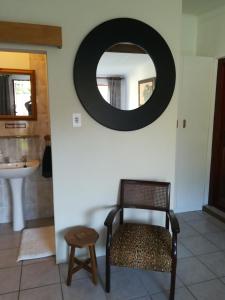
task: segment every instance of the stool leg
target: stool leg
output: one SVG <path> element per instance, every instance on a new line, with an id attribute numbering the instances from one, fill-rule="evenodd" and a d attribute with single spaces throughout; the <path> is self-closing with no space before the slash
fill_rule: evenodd
<path id="1" fill-rule="evenodd" d="M 67 285 L 70 286 L 71 284 L 72 277 L 73 271 L 72 273 L 74 263 L 75 247 L 73 246 L 71 246 L 71 248 L 69 260 L 68 272 L 67 281 Z"/>
<path id="2" fill-rule="evenodd" d="M 93 246 L 94 255 L 96 264 L 96 270 L 98 265 L 96 255 L 95 246 Z"/>
<path id="3" fill-rule="evenodd" d="M 96 286 L 97 282 L 97 270 L 96 259 L 95 250 L 95 246 L 91 245 L 93 246 L 89 246 L 89 249 L 91 261 L 92 277 L 93 282 Z"/>

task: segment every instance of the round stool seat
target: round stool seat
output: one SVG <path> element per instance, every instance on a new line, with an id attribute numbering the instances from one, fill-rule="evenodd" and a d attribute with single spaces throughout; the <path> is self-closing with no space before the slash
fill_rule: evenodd
<path id="1" fill-rule="evenodd" d="M 72 229 L 68 231 L 65 235 L 65 239 L 68 245 L 70 246 L 74 246 L 80 248 L 95 244 L 99 236 L 97 232 L 94 229 L 83 226 L 77 226 Z"/>

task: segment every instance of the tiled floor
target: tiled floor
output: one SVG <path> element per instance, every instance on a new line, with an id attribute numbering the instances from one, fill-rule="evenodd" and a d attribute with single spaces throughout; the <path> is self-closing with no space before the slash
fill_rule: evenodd
<path id="1" fill-rule="evenodd" d="M 83 270 L 74 275 L 71 287 L 67 287 L 65 283 L 67 272 L 67 264 L 56 265 L 53 257 L 38 260 L 26 261 L 20 263 L 16 263 L 17 256 L 20 239 L 20 233 L 13 233 L 9 225 L 0 225 L 0 300 L 80 300 L 161 300 L 168 299 L 168 295 L 170 283 L 170 277 L 168 273 L 163 273 L 149 272 L 137 270 L 123 269 L 115 267 L 112 268 L 111 288 L 111 294 L 105 294 L 103 286 L 104 284 L 104 257 L 98 257 L 99 284 L 95 287 L 90 280 L 89 275 Z M 204 300 L 225 300 L 225 224 L 217 220 L 203 212 L 191 212 L 177 215 L 179 219 L 181 230 L 178 243 L 178 259 L 176 293 L 175 300 L 191 300 L 195 299 Z"/>

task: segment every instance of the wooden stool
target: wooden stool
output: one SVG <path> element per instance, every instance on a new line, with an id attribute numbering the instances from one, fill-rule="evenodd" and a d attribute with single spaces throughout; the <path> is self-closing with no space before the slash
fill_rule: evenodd
<path id="1" fill-rule="evenodd" d="M 67 283 L 68 287 L 69 286 L 71 285 L 72 275 L 76 272 L 83 268 L 89 272 L 92 273 L 92 280 L 94 284 L 97 284 L 97 263 L 95 249 L 95 244 L 99 236 L 97 232 L 94 229 L 82 226 L 77 226 L 65 233 L 65 239 L 67 243 L 71 248 L 69 260 Z M 90 258 L 86 259 L 87 260 L 83 261 L 78 260 L 75 256 L 75 250 L 76 246 L 78 248 L 88 247 L 89 248 Z"/>

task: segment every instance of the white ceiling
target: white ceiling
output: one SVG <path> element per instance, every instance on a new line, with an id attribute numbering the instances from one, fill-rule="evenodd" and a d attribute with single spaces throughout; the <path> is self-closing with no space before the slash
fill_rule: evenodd
<path id="1" fill-rule="evenodd" d="M 183 13 L 188 14 L 199 15 L 210 11 L 218 8 L 225 5 L 225 0 L 184 0 L 182 1 L 183 9 Z"/>

